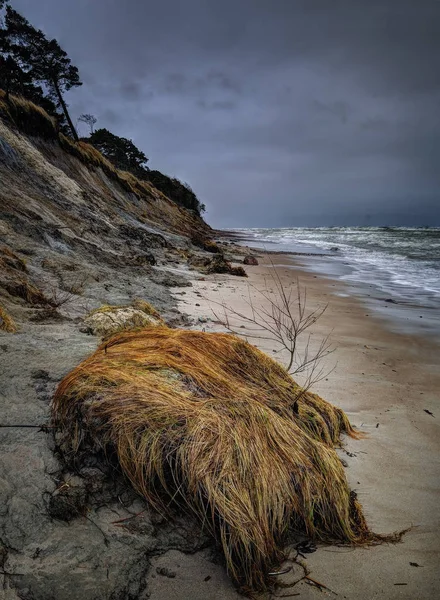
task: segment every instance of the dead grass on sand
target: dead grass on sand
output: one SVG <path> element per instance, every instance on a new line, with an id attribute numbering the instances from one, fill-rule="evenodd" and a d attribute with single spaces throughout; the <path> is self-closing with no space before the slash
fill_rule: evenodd
<path id="1" fill-rule="evenodd" d="M 7 333 L 16 333 L 17 327 L 14 320 L 4 308 L 0 305 L 0 330 L 4 331 Z"/>
<path id="2" fill-rule="evenodd" d="M 103 344 L 60 383 L 53 402 L 53 422 L 61 428 L 73 452 L 78 452 L 85 437 L 107 451 L 116 451 L 120 465 L 136 490 L 160 511 L 166 511 L 172 500 L 195 514 L 222 546 L 230 576 L 244 590 L 265 590 L 270 582 L 269 573 L 282 559 L 289 527 L 317 540 L 362 544 L 379 542 L 382 538 L 369 531 L 355 494 L 349 490 L 342 464 L 334 448 L 343 433 L 359 438 L 343 412 L 312 393 L 301 394 L 301 389 L 280 365 L 245 341 L 228 334 L 196 332 L 160 327 L 119 333 Z"/>

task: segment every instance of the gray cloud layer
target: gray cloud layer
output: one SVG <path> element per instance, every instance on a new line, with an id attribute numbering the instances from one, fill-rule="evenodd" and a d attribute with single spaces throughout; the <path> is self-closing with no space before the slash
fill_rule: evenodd
<path id="1" fill-rule="evenodd" d="M 85 85 L 67 97 L 73 113 L 92 112 L 99 118 L 99 125 L 134 140 L 150 158 L 150 165 L 189 182 L 208 209 L 208 219 L 214 226 L 279 226 L 356 224 L 440 224 L 440 3 L 435 0 L 185 0 L 145 2 L 138 0 L 14 0 L 13 5 L 50 36 L 57 38 L 79 68 Z"/>

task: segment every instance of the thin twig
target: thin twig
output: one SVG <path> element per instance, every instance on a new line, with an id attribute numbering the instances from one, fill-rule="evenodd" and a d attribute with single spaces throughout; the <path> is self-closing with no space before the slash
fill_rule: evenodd
<path id="1" fill-rule="evenodd" d="M 244 302 L 249 309 L 246 313 L 227 305 L 222 297 L 220 302 L 209 299 L 209 303 L 220 306 L 223 316 L 211 308 L 215 318 L 231 333 L 250 339 L 269 340 L 281 347 L 275 352 L 287 351 L 288 355 L 286 369 L 292 376 L 304 374 L 305 379 L 298 397 L 302 396 L 316 383 L 329 375 L 335 367 L 327 370 L 321 367 L 321 361 L 334 351 L 330 342 L 330 334 L 323 337 L 316 349 L 312 350 L 312 336 L 309 332 L 299 348 L 299 341 L 303 339 L 305 333 L 314 325 L 327 309 L 327 305 L 308 311 L 307 306 L 307 289 L 302 290 L 298 280 L 288 290 L 271 259 L 273 270 L 271 274 L 272 287 L 265 278 L 265 289 L 261 290 L 251 283 L 248 284 L 248 292 Z M 254 297 L 259 294 L 265 303 L 256 304 Z M 239 330 L 244 328 L 234 323 L 245 324 L 244 331 Z M 293 290 L 296 284 L 296 293 L 294 297 Z"/>

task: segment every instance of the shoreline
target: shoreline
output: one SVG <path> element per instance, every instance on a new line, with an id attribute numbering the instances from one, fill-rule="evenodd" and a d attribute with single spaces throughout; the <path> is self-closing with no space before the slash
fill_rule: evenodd
<path id="1" fill-rule="evenodd" d="M 243 234 L 232 232 L 231 239 L 240 246 L 247 248 L 251 252 L 272 256 L 293 257 L 291 268 L 313 274 L 325 279 L 330 279 L 344 288 L 341 293 L 355 296 L 370 312 L 374 311 L 381 318 L 383 325 L 395 333 L 403 332 L 427 338 L 440 346 L 440 311 L 427 301 L 419 303 L 398 297 L 382 289 L 380 285 L 346 278 L 347 274 L 356 273 L 356 266 L 348 262 L 337 262 L 333 260 L 337 257 L 331 253 L 284 251 L 271 250 L 257 245 L 248 246 L 246 242 L 253 241 Z"/>
<path id="2" fill-rule="evenodd" d="M 372 530 L 383 534 L 412 527 L 400 544 L 354 549 L 321 546 L 316 553 L 307 555 L 307 563 L 316 579 L 340 595 L 353 600 L 365 600 L 378 597 L 427 600 L 434 597 L 440 583 L 437 567 L 440 556 L 440 546 L 437 533 L 440 523 L 440 512 L 438 506 L 440 476 L 438 410 L 438 391 L 440 387 L 440 359 L 437 346 L 430 340 L 420 336 L 388 331 L 382 318 L 365 308 L 360 299 L 352 295 L 336 295 L 345 290 L 342 282 L 303 270 L 285 255 L 280 255 L 278 272 L 285 286 L 290 286 L 297 275 L 307 290 L 308 305 L 312 308 L 329 302 L 328 308 L 316 325 L 314 336 L 324 336 L 331 332 L 336 352 L 327 358 L 337 363 L 332 371 L 313 387 L 313 391 L 346 411 L 352 423 L 369 436 L 361 441 L 347 440 L 346 451 L 341 455 L 348 465 L 346 472 L 351 487 L 357 492 Z M 197 277 L 193 281 L 193 287 L 175 296 L 179 310 L 193 319 L 194 327 L 208 331 L 222 330 L 212 314 L 212 308 L 223 302 L 239 311 L 245 310 L 250 286 L 266 287 L 271 268 L 267 257 L 261 253 L 259 266 L 246 267 L 249 280 L 221 275 Z M 283 354 L 274 354 L 274 341 L 248 338 L 250 342 L 282 362 Z M 294 589 L 305 599 L 315 597 L 316 592 L 303 582 Z M 417 569 L 411 562 L 424 567 Z"/>

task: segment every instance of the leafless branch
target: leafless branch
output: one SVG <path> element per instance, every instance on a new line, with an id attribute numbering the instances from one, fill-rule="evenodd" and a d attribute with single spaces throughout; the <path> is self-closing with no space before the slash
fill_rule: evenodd
<path id="1" fill-rule="evenodd" d="M 220 310 L 211 309 L 215 317 L 229 332 L 246 338 L 273 341 L 278 347 L 275 352 L 287 351 L 286 369 L 292 376 L 299 375 L 304 379 L 301 395 L 313 385 L 327 376 L 333 369 L 328 370 L 322 366 L 323 359 L 333 352 L 329 335 L 324 336 L 317 346 L 311 329 L 325 312 L 328 305 L 309 310 L 307 304 L 307 290 L 301 287 L 297 279 L 288 289 L 272 262 L 272 274 L 265 282 L 264 288 L 260 289 L 249 283 L 247 297 L 244 301 L 249 310 L 243 311 L 230 306 L 223 300 L 219 302 L 210 300 L 211 304 L 218 305 Z"/>

